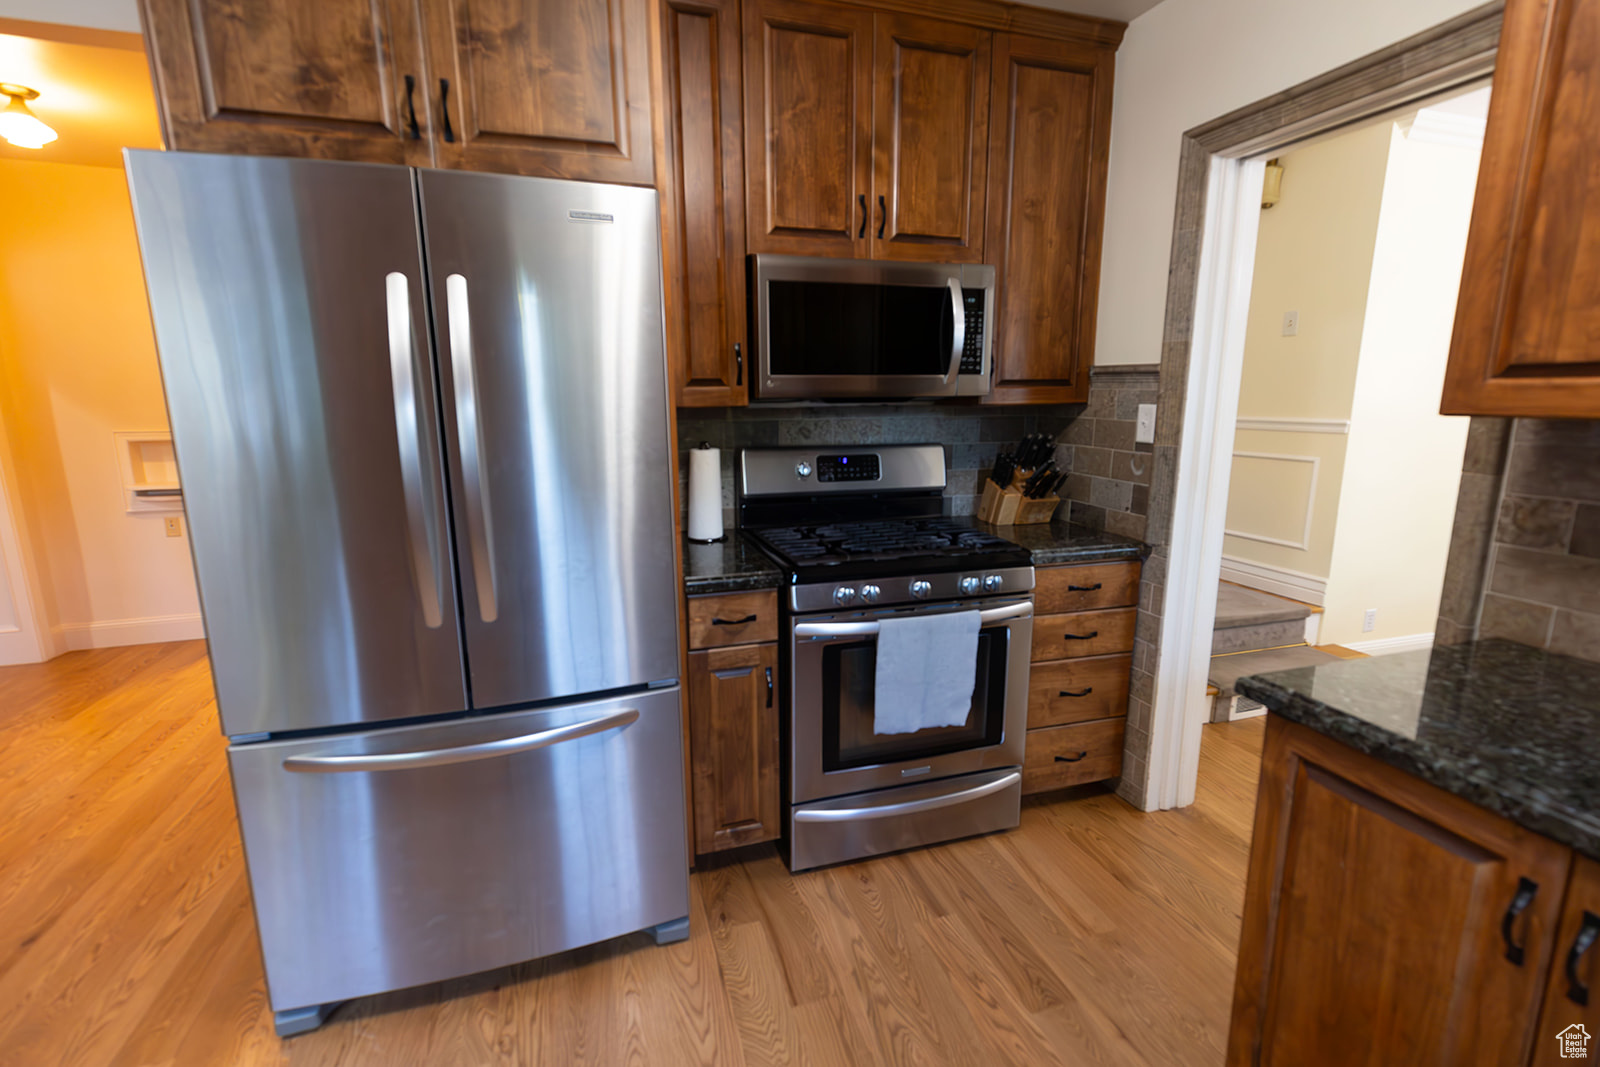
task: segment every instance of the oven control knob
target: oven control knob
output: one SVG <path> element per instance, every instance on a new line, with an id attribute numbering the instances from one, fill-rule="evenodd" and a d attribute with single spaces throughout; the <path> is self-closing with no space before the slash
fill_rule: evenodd
<path id="1" fill-rule="evenodd" d="M 980 579 L 975 576 L 967 576 L 960 579 L 959 588 L 962 594 L 967 595 L 972 595 L 977 593 L 980 588 Z"/>
<path id="2" fill-rule="evenodd" d="M 852 587 L 841 586 L 835 589 L 833 596 L 834 602 L 839 605 L 844 605 L 849 603 L 856 598 L 856 590 Z"/>
<path id="3" fill-rule="evenodd" d="M 916 598 L 926 598 L 931 591 L 931 583 L 925 580 L 918 580 L 912 582 L 909 587 L 911 595 Z"/>
<path id="4" fill-rule="evenodd" d="M 879 598 L 881 591 L 878 586 L 869 584 L 862 587 L 860 591 L 860 596 L 863 601 L 867 603 L 875 603 Z"/>
<path id="5" fill-rule="evenodd" d="M 812 468 L 809 463 L 802 461 L 795 466 L 795 472 L 798 477 L 802 479 L 808 478 L 812 472 Z"/>
<path id="6" fill-rule="evenodd" d="M 991 593 L 995 593 L 1001 590 L 1003 583 L 1003 579 L 1001 575 L 997 574 L 993 574 L 983 577 L 983 588 L 985 592 Z"/>

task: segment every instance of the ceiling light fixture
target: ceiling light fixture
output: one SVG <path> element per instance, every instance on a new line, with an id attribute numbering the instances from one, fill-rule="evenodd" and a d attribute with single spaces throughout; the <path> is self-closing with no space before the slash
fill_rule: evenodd
<path id="1" fill-rule="evenodd" d="M 11 83 L 0 83 L 0 94 L 10 98 L 8 103 L 0 112 L 0 137 L 16 147 L 38 149 L 58 138 L 56 132 L 32 113 L 25 103 L 40 96 L 37 90 Z"/>

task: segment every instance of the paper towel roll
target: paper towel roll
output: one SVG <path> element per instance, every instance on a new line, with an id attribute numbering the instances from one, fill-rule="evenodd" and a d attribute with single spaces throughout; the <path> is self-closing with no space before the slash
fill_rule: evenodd
<path id="1" fill-rule="evenodd" d="M 724 539 L 723 514 L 721 496 L 721 472 L 720 449 L 703 445 L 689 451 L 688 523 L 687 536 L 690 541 L 698 543 L 710 543 Z"/>

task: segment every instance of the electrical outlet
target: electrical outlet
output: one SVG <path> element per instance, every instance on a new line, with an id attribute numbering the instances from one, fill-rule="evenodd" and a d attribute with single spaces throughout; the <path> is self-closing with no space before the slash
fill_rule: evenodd
<path id="1" fill-rule="evenodd" d="M 1157 408 L 1155 404 L 1141 404 L 1137 406 L 1135 432 L 1135 443 L 1153 444 L 1155 435 L 1156 413 Z"/>
<path id="2" fill-rule="evenodd" d="M 1377 608 L 1369 608 L 1364 612 L 1362 626 L 1362 632 L 1371 632 L 1375 629 L 1377 612 Z"/>
<path id="3" fill-rule="evenodd" d="M 1282 336 L 1289 337 L 1297 336 L 1298 330 L 1298 311 L 1287 311 L 1283 314 L 1282 327 Z"/>
<path id="4" fill-rule="evenodd" d="M 182 535 L 182 519 L 178 516 L 170 516 L 165 519 L 165 533 L 167 537 L 178 537 Z"/>

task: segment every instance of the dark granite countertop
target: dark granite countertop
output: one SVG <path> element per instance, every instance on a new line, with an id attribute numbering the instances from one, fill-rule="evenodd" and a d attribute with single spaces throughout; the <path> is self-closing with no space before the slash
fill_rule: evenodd
<path id="1" fill-rule="evenodd" d="M 739 529 L 730 529 L 725 542 L 708 545 L 684 543 L 684 580 L 686 593 L 692 596 L 781 587 L 783 572 L 764 554 L 740 535 Z M 1004 527 L 981 523 L 969 518 L 972 525 L 1030 549 L 1036 566 L 1142 558 L 1149 553 L 1148 546 L 1132 539 L 1064 522 Z"/>
<path id="2" fill-rule="evenodd" d="M 1236 689 L 1276 713 L 1494 812 L 1600 861 L 1600 686 L 1600 665 L 1501 640 L 1487 640 L 1445 648 L 1345 661 L 1239 679 Z"/>
<path id="3" fill-rule="evenodd" d="M 1084 526 L 1061 521 L 1028 525 L 997 526 L 973 521 L 975 526 L 1031 550 L 1034 566 L 1095 562 L 1124 559 L 1141 559 L 1149 555 L 1149 547 L 1141 542 L 1109 532 L 1096 531 Z"/>
<path id="4" fill-rule="evenodd" d="M 757 548 L 745 540 L 737 529 L 728 529 L 726 541 L 709 545 L 684 542 L 684 580 L 686 593 L 690 596 L 775 588 L 782 584 L 782 574 L 777 565 Z"/>

